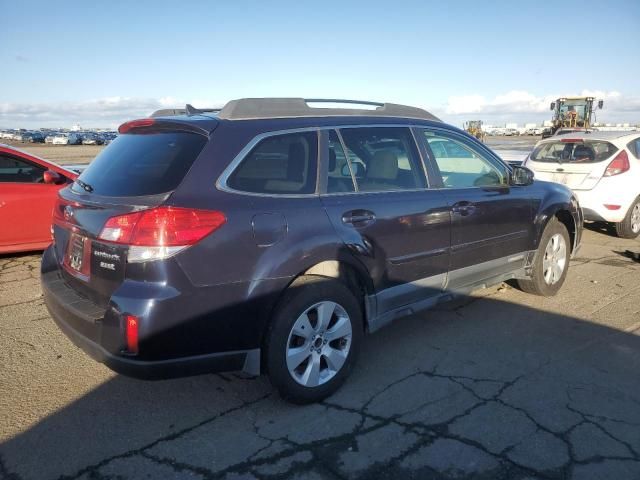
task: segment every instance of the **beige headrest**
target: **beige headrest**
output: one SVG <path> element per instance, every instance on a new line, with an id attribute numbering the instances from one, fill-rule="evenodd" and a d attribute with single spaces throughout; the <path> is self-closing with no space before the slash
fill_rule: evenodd
<path id="1" fill-rule="evenodd" d="M 395 180 L 397 178 L 398 168 L 398 158 L 394 153 L 388 150 L 382 150 L 375 153 L 368 167 L 367 174 L 368 179 Z"/>

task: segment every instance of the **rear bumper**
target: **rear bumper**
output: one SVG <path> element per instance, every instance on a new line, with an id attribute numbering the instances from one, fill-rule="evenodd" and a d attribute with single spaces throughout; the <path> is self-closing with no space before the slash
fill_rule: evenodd
<path id="1" fill-rule="evenodd" d="M 95 360 L 104 364 L 112 370 L 120 374 L 135 378 L 147 380 L 153 380 L 173 378 L 217 372 L 245 370 L 252 374 L 256 374 L 252 365 L 260 356 L 260 349 L 211 354 L 167 360 L 143 361 L 113 354 L 109 352 L 99 344 L 82 335 L 68 324 L 61 315 L 55 313 L 61 308 L 56 303 L 56 299 L 50 295 L 45 294 L 45 302 L 56 324 L 74 344 Z"/>
<path id="2" fill-rule="evenodd" d="M 174 378 L 215 372 L 244 370 L 252 374 L 259 374 L 260 349 L 225 352 L 163 360 L 146 361 L 112 353 L 95 341 L 87 333 L 83 334 L 77 326 L 83 323 L 92 323 L 99 324 L 102 320 L 98 316 L 97 310 L 92 313 L 77 303 L 66 304 L 57 284 L 61 279 L 56 277 L 55 272 L 51 272 L 42 276 L 42 284 L 45 303 L 53 319 L 62 332 L 77 346 L 95 360 L 104 364 L 115 372 L 131 377 L 148 380 Z"/>
<path id="3" fill-rule="evenodd" d="M 43 256 L 41 282 L 45 305 L 57 325 L 73 343 L 94 359 L 120 374 L 141 379 L 163 379 L 226 371 L 244 371 L 255 376 L 260 373 L 260 338 L 262 331 L 262 325 L 257 316 L 246 316 L 250 301 L 241 302 L 241 309 L 219 309 L 214 300 L 209 299 L 210 314 L 194 321 L 188 306 L 195 296 L 193 291 L 163 301 L 150 297 L 124 300 L 115 294 L 107 307 L 101 307 L 85 297 L 66 283 L 50 247 Z M 140 317 L 141 331 L 140 343 L 142 352 L 139 357 L 127 353 L 123 347 L 124 339 L 121 312 L 126 312 Z M 126 285 L 128 294 L 134 294 L 135 284 Z M 205 293 L 211 295 L 212 291 L 208 289 Z M 229 293 L 229 289 L 217 293 Z M 158 308 L 149 308 L 150 303 Z M 239 346 L 239 339 L 245 340 Z"/>
<path id="4" fill-rule="evenodd" d="M 593 190 L 574 190 L 574 193 L 577 197 L 583 210 L 585 220 L 590 221 L 600 221 L 616 223 L 623 221 L 629 209 L 639 194 L 638 187 L 619 182 L 620 185 L 615 184 L 608 179 L 603 179 Z M 621 207 L 616 210 L 611 210 L 604 205 L 618 205 Z"/>

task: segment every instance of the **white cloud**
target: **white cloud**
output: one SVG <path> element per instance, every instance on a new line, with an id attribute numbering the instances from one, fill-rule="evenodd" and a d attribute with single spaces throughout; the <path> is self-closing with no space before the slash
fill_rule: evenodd
<path id="1" fill-rule="evenodd" d="M 604 100 L 604 109 L 597 112 L 598 121 L 611 122 L 640 122 L 640 97 L 623 95 L 621 92 L 613 91 L 584 90 L 580 92 L 558 92 L 542 96 L 538 96 L 526 91 L 514 90 L 491 98 L 480 95 L 466 95 L 449 97 L 444 107 L 438 110 L 440 114 L 446 120 L 454 122 L 472 117 L 485 118 L 490 122 L 509 121 L 516 121 L 520 123 L 531 121 L 540 121 L 551 117 L 549 109 L 550 103 L 561 96 L 590 96 Z"/>
<path id="2" fill-rule="evenodd" d="M 492 98 L 477 94 L 473 94 L 450 97 L 439 107 L 424 106 L 448 122 L 458 124 L 470 119 L 483 119 L 487 124 L 541 122 L 550 118 L 549 104 L 558 97 L 571 95 L 592 96 L 604 100 L 604 109 L 597 112 L 597 120 L 601 122 L 625 122 L 636 123 L 640 122 L 640 97 L 627 95 L 617 91 L 584 90 L 580 92 L 556 92 L 546 95 L 535 95 L 527 91 L 513 90 Z M 115 96 L 74 102 L 28 103 L 0 103 L 0 127 L 12 128 L 65 127 L 78 123 L 84 127 L 116 127 L 124 121 L 147 116 L 157 109 L 181 107 L 190 102 L 197 107 L 214 107 L 225 103 L 209 99 L 182 99 L 169 96 L 158 98 L 144 98 Z"/>

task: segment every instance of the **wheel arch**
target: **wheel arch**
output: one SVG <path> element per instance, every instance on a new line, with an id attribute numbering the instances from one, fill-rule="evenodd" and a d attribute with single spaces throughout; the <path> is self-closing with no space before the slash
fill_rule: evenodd
<path id="1" fill-rule="evenodd" d="M 293 276 L 264 314 L 263 330 L 261 333 L 261 339 L 262 351 L 265 352 L 264 343 L 267 337 L 267 333 L 272 321 L 273 314 L 281 303 L 286 292 L 294 282 L 305 276 L 317 276 L 335 279 L 341 282 L 354 294 L 360 305 L 363 318 L 363 327 L 366 329 L 368 325 L 368 319 L 366 303 L 366 298 L 374 293 L 374 286 L 368 272 L 364 266 L 358 263 L 355 259 L 351 260 L 344 258 L 330 258 L 322 260 L 318 260 L 307 266 L 297 274 Z"/>
<path id="2" fill-rule="evenodd" d="M 577 229 L 576 222 L 569 210 L 564 209 L 560 209 L 555 212 L 554 217 L 563 224 L 566 228 L 569 234 L 570 239 L 570 243 L 571 253 L 573 253 L 576 248 L 576 237 Z"/>
<path id="3" fill-rule="evenodd" d="M 580 208 L 574 196 L 559 195 L 561 192 L 556 191 L 554 195 L 542 202 L 535 219 L 535 238 L 534 249 L 538 248 L 544 231 L 550 220 L 555 219 L 565 226 L 570 236 L 570 248 L 572 254 L 576 252 L 581 239 L 582 215 Z"/>

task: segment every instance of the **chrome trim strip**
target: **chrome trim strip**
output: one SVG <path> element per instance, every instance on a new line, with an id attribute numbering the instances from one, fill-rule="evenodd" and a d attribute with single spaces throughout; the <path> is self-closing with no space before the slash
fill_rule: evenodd
<path id="1" fill-rule="evenodd" d="M 496 236 L 474 241 L 456 245 L 452 245 L 451 249 L 452 253 L 464 249 L 468 249 L 479 248 L 489 244 L 496 243 L 504 241 L 513 240 L 521 238 L 528 236 L 528 230 L 522 230 L 520 231 L 511 233 L 503 235 Z"/>
<path id="2" fill-rule="evenodd" d="M 351 195 L 355 193 L 386 193 L 431 190 L 443 190 L 441 191 L 480 189 L 487 190 L 512 188 L 512 185 L 469 187 L 458 188 L 438 187 L 430 187 L 428 174 L 424 161 L 434 162 L 431 158 L 423 159 L 417 141 L 413 128 L 436 130 L 468 140 L 458 132 L 437 126 L 429 126 L 411 123 L 385 124 L 369 123 L 371 124 L 356 124 L 342 125 L 338 124 L 296 128 L 269 131 L 256 135 L 234 158 L 219 177 L 215 184 L 217 189 L 224 192 L 258 197 L 293 198 L 306 198 L 319 196 L 319 192 L 308 194 L 271 194 L 239 191 L 228 187 L 227 182 L 230 176 L 244 158 L 261 139 L 284 134 L 328 130 L 336 130 L 344 147 L 340 130 L 350 128 L 389 128 L 393 127 L 410 129 L 419 155 L 423 162 L 423 167 L 427 187 L 410 190 L 395 190 L 375 192 L 338 192 L 324 195 Z M 500 165 L 505 166 L 510 172 L 510 167 L 500 158 L 483 145 L 480 145 L 484 153 L 489 153 L 490 159 L 497 160 Z M 345 149 L 345 155 L 349 155 Z M 355 181 L 354 186 L 358 188 Z"/>
<path id="3" fill-rule="evenodd" d="M 450 247 L 444 247 L 442 248 L 434 249 L 429 251 L 395 257 L 389 259 L 389 263 L 393 265 L 399 265 L 427 258 L 444 254 L 448 254 L 450 251 Z"/>
<path id="4" fill-rule="evenodd" d="M 216 182 L 215 185 L 218 190 L 229 193 L 260 197 L 291 198 L 304 198 L 315 197 L 319 195 L 316 184 L 316 192 L 309 194 L 272 194 L 248 192 L 233 189 L 227 185 L 228 179 L 244 158 L 261 140 L 272 136 L 313 131 L 318 132 L 324 130 L 336 130 L 342 143 L 344 149 L 344 143 L 340 134 L 339 130 L 349 128 L 409 128 L 410 130 L 415 127 L 419 128 L 425 126 L 421 125 L 402 123 L 394 124 L 378 123 L 371 123 L 369 124 L 356 124 L 342 125 L 338 124 L 296 128 L 276 130 L 264 132 L 255 136 L 245 145 L 224 170 Z M 411 190 L 399 190 L 395 191 L 367 192 L 365 193 L 385 193 L 410 191 Z M 423 191 L 430 188 L 420 188 L 411 191 Z M 347 194 L 362 193 L 364 192 L 343 192 Z M 420 154 L 419 149 L 416 143 L 419 156 Z M 348 155 L 346 149 L 344 155 Z M 428 186 L 428 176 L 426 180 Z M 357 183 L 354 183 L 357 189 Z M 336 194 L 344 194 L 340 192 Z"/>
<path id="5" fill-rule="evenodd" d="M 307 132 L 318 132 L 320 129 L 316 127 L 307 127 L 303 128 L 265 132 L 256 136 L 246 144 L 225 169 L 216 182 L 216 188 L 221 191 L 231 193 L 251 196 L 264 197 L 289 198 L 301 198 L 318 197 L 317 186 L 318 179 L 316 179 L 316 192 L 309 194 L 270 194 L 251 192 L 236 190 L 228 186 L 227 183 L 230 176 L 244 159 L 259 142 L 266 138 L 279 135 Z M 318 157 L 317 161 L 319 165 L 320 160 Z"/>

